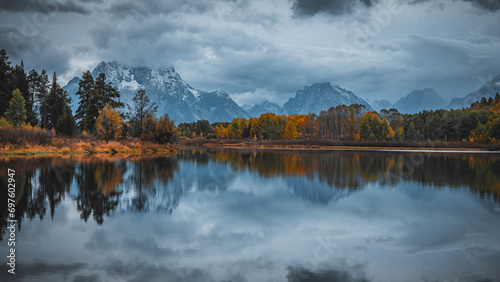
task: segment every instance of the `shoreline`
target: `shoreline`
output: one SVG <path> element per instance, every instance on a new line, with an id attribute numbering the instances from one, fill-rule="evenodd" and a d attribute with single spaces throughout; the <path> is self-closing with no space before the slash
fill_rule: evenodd
<path id="1" fill-rule="evenodd" d="M 218 139 L 214 140 L 200 139 L 190 139 L 179 142 L 179 147 L 194 147 L 217 148 L 239 148 L 243 149 L 247 148 L 270 149 L 305 150 L 339 150 L 382 151 L 423 152 L 482 152 L 500 153 L 500 143 L 489 144 L 485 144 L 465 142 L 438 142 L 432 143 L 423 142 L 419 143 L 386 141 L 377 141 L 373 142 L 365 141 L 347 141 L 325 140 L 306 139 L 298 140 L 252 140 Z"/>

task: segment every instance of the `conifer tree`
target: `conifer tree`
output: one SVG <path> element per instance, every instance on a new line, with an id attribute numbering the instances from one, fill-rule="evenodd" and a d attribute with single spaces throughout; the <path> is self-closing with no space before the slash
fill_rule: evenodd
<path id="1" fill-rule="evenodd" d="M 68 96 L 66 91 L 61 88 L 57 82 L 57 77 L 55 71 L 53 77 L 53 78 L 49 94 L 48 93 L 47 100 L 48 112 L 47 117 L 48 115 L 47 121 L 48 120 L 47 128 L 50 129 L 54 128 L 56 126 L 58 118 L 62 115 L 63 110 L 65 106 L 71 103 L 71 99 Z"/>
<path id="2" fill-rule="evenodd" d="M 64 103 L 62 113 L 58 119 L 57 120 L 56 126 L 55 128 L 57 133 L 59 133 L 70 136 L 74 134 L 76 130 L 76 125 L 75 118 L 73 117 L 71 109 L 67 103 Z"/>
<path id="3" fill-rule="evenodd" d="M 48 76 L 45 70 L 44 69 L 37 77 L 33 77 L 35 86 L 37 88 L 35 96 L 38 106 L 39 119 L 39 123 L 41 128 L 48 128 L 49 120 L 48 121 L 49 113 L 48 95 L 49 91 L 49 81 Z"/>
<path id="4" fill-rule="evenodd" d="M 146 118 L 149 116 L 155 116 L 157 109 L 156 103 L 151 103 L 147 94 L 144 89 L 139 89 L 135 94 L 134 98 L 132 99 L 133 103 L 133 106 L 127 105 L 130 112 L 131 118 L 130 122 L 131 124 L 131 132 L 133 137 L 140 137 L 144 130 Z"/>
<path id="5" fill-rule="evenodd" d="M 27 117 L 26 121 L 32 125 L 36 125 L 37 123 L 36 114 L 33 108 L 34 104 L 34 99 L 33 92 L 30 91 L 29 82 L 26 73 L 24 69 L 24 64 L 22 59 L 20 65 L 16 65 L 12 71 L 12 85 L 14 89 L 19 89 L 22 94 L 25 101 L 25 106 Z"/>
<path id="6" fill-rule="evenodd" d="M 11 82 L 11 70 L 10 61 L 8 61 L 8 57 L 4 49 L 1 49 L 0 52 L 0 116 L 3 116 L 8 107 L 10 101 L 12 97 Z"/>
<path id="7" fill-rule="evenodd" d="M 88 72 L 83 73 L 82 78 L 79 83 L 79 89 L 76 93 L 77 96 L 79 96 L 79 106 L 76 112 L 75 117 L 78 121 L 77 125 L 79 130 L 83 131 L 92 132 L 93 130 L 93 125 L 95 121 L 93 116 L 88 113 L 92 111 L 96 112 L 92 108 L 96 106 L 93 104 L 94 90 L 94 80 L 89 70 Z"/>
<path id="8" fill-rule="evenodd" d="M 9 103 L 8 109 L 5 113 L 5 115 L 7 119 L 13 126 L 18 127 L 25 121 L 27 117 L 26 113 L 25 104 L 25 100 L 22 95 L 18 88 L 17 90 L 14 90 L 12 96 L 13 96 Z"/>

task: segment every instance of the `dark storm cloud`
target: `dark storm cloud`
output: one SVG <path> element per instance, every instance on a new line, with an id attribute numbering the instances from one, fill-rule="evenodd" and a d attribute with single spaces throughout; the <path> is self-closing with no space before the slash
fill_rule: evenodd
<path id="1" fill-rule="evenodd" d="M 481 9 L 486 11 L 495 12 L 499 10 L 500 8 L 500 1 L 496 0 L 461 0 L 465 2 L 469 2 L 473 5 Z M 412 0 L 408 2 L 411 4 L 417 4 L 421 3 L 432 2 L 429 0 Z"/>
<path id="2" fill-rule="evenodd" d="M 47 14 L 59 12 L 66 13 L 70 13 L 89 14 L 90 10 L 82 5 L 73 0 L 55 1 L 26 0 L 0 0 L 0 11 L 17 12 L 37 12 Z M 92 0 L 82 1 L 85 2 L 93 2 Z"/>
<path id="3" fill-rule="evenodd" d="M 303 17 L 312 16 L 322 13 L 326 14 L 337 15 L 350 14 L 355 10 L 356 6 L 371 7 L 378 3 L 380 0 L 354 0 L 356 1 L 348 0 L 295 0 L 292 9 L 295 16 Z M 486 11 L 495 12 L 500 9 L 500 1 L 496 0 L 460 0 L 462 1 L 471 3 L 478 8 Z M 433 2 L 430 0 L 403 0 L 403 2 L 414 5 L 422 3 Z"/>
<path id="4" fill-rule="evenodd" d="M 25 68 L 27 70 L 34 68 L 35 69 L 41 69 L 43 68 L 50 71 L 55 71 L 58 73 L 63 73 L 69 69 L 69 62 L 71 55 L 67 50 L 56 47 L 51 40 L 43 36 L 43 33 L 35 30 L 28 32 L 22 27 L 20 28 L 17 26 L 11 24 L 1 25 L 0 23 L 0 41 L 2 44 L 0 48 L 5 49 L 13 64 L 18 64 L 20 60 L 24 60 Z"/>
<path id="5" fill-rule="evenodd" d="M 110 5 L 108 12 L 113 15 L 119 17 L 140 17 L 161 14 L 169 14 L 178 11 L 185 13 L 204 12 L 213 7 L 212 2 L 208 1 L 184 0 L 160 1 L 162 0 L 138 1 L 132 0 L 134 1 L 116 1 Z"/>
<path id="6" fill-rule="evenodd" d="M 295 0 L 292 8 L 296 16 L 312 16 L 319 13 L 326 13 L 334 15 L 348 14 L 352 12 L 354 8 L 358 5 L 369 7 L 373 6 L 374 3 L 378 2 L 378 0 L 354 0 L 356 1 L 348 0 Z"/>

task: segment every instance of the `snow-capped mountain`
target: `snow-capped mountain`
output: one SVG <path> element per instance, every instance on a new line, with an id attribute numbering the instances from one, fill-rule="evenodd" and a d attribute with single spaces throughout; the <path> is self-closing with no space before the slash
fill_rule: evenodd
<path id="1" fill-rule="evenodd" d="M 408 94 L 404 97 L 401 98 L 392 106 L 402 113 L 411 113 L 409 114 L 417 113 L 424 110 L 432 110 L 441 109 L 446 106 L 446 101 L 440 97 L 438 93 L 432 88 L 426 88 L 422 90 L 418 89 L 414 90 Z"/>
<path id="2" fill-rule="evenodd" d="M 490 81 L 487 82 L 475 91 L 469 94 L 463 98 L 453 98 L 450 103 L 446 108 L 449 109 L 460 109 L 469 107 L 473 103 L 481 100 L 482 97 L 486 97 L 486 99 L 491 98 L 495 98 L 496 93 L 500 93 L 500 74 Z"/>
<path id="3" fill-rule="evenodd" d="M 211 122 L 224 121 L 231 121 L 234 117 L 241 116 L 243 112 L 227 94 L 221 96 L 214 95 L 206 91 L 195 89 L 183 80 L 174 68 L 165 68 L 153 69 L 146 67 L 127 67 L 115 62 L 102 62 L 91 72 L 94 79 L 101 73 L 106 74 L 107 81 L 112 83 L 113 86 L 118 88 L 121 96 L 120 100 L 126 104 L 131 105 L 136 91 L 142 88 L 146 91 L 150 100 L 158 105 L 158 116 L 168 113 L 171 118 L 175 119 L 176 124 L 184 122 L 194 122 L 201 119 L 207 119 Z M 80 79 L 75 76 L 64 88 L 73 100 L 73 111 L 75 112 L 78 107 L 78 98 L 75 94 L 78 90 L 78 83 Z M 211 103 L 209 97 L 215 98 L 217 96 L 217 103 Z M 215 112 L 224 112 L 225 115 L 212 114 Z M 210 109 L 206 109 L 205 104 L 210 105 Z"/>
<path id="4" fill-rule="evenodd" d="M 245 105 L 247 109 L 245 110 L 250 117 L 258 117 L 262 114 L 267 113 L 282 114 L 282 108 L 278 105 L 277 104 L 266 101 L 261 104 L 257 104 L 253 106 L 247 105 Z"/>
<path id="5" fill-rule="evenodd" d="M 377 110 L 377 112 L 383 109 L 389 110 L 393 106 L 392 103 L 391 103 L 385 99 L 381 99 L 383 100 L 367 100 L 367 101 L 376 112 Z"/>
<path id="6" fill-rule="evenodd" d="M 283 106 L 283 113 L 288 114 L 306 114 L 313 113 L 318 114 L 322 111 L 343 104 L 347 105 L 356 104 L 364 105 L 368 110 L 372 110 L 371 106 L 364 100 L 353 94 L 353 92 L 346 90 L 337 85 L 327 82 L 324 83 L 315 83 L 310 86 L 306 86 L 303 90 L 298 90 L 295 97 L 288 100 Z"/>
<path id="7" fill-rule="evenodd" d="M 229 97 L 228 93 L 224 89 L 219 91 L 209 92 L 201 92 L 196 102 L 192 107 L 195 112 L 204 119 L 208 120 L 211 122 L 232 121 L 235 117 L 246 118 L 248 117 L 244 110 L 243 110 Z"/>

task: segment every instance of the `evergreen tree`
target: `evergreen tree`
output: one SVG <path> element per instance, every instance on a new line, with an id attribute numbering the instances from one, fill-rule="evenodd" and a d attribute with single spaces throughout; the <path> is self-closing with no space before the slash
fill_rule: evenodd
<path id="1" fill-rule="evenodd" d="M 12 80 L 13 88 L 20 90 L 26 103 L 25 106 L 27 117 L 27 122 L 33 125 L 37 125 L 37 120 L 36 115 L 34 109 L 34 99 L 33 92 L 30 91 L 29 81 L 26 74 L 23 61 L 21 61 L 20 65 L 16 65 L 12 71 Z"/>
<path id="2" fill-rule="evenodd" d="M 106 77 L 104 73 L 101 73 L 95 80 L 95 84 L 94 88 L 95 92 L 94 104 L 95 104 L 98 110 L 102 109 L 104 106 L 109 104 L 113 109 L 123 108 L 124 104 L 119 100 L 120 96 L 119 92 L 118 92 L 117 88 L 112 86 L 111 82 L 106 83 Z"/>
<path id="3" fill-rule="evenodd" d="M 135 94 L 134 98 L 132 99 L 133 103 L 133 106 L 127 105 L 130 112 L 131 118 L 130 122 L 131 124 L 131 132 L 133 137 L 140 137 L 144 130 L 146 118 L 149 116 L 155 116 L 157 109 L 156 103 L 151 103 L 144 89 L 139 89 Z"/>
<path id="4" fill-rule="evenodd" d="M 36 101 L 37 101 L 40 125 L 41 128 L 48 128 L 49 120 L 48 121 L 49 113 L 48 95 L 49 91 L 49 81 L 48 76 L 45 70 L 41 70 L 43 71 L 36 77 L 32 76 L 34 86 L 37 90 L 35 95 Z"/>
<path id="5" fill-rule="evenodd" d="M 76 93 L 77 96 L 79 96 L 79 106 L 76 112 L 75 117 L 78 121 L 78 129 L 82 131 L 86 131 L 92 133 L 95 121 L 94 116 L 89 112 L 97 112 L 93 103 L 94 91 L 94 86 L 95 82 L 89 70 L 88 72 L 83 73 L 82 78 L 79 83 L 79 89 Z"/>
<path id="6" fill-rule="evenodd" d="M 65 106 L 71 103 L 71 99 L 67 96 L 67 92 L 61 88 L 57 82 L 57 77 L 54 71 L 53 79 L 49 94 L 48 93 L 47 100 L 48 111 L 47 120 L 48 120 L 47 129 L 51 129 L 55 127 L 59 118 L 62 114 L 63 110 Z"/>
<path id="7" fill-rule="evenodd" d="M 11 86 L 11 62 L 7 60 L 9 58 L 6 53 L 4 49 L 1 49 L 0 52 L 0 116 L 3 116 L 8 107 L 10 101 L 12 97 Z"/>
<path id="8" fill-rule="evenodd" d="M 9 103 L 9 107 L 5 113 L 7 119 L 13 126 L 18 127 L 25 121 L 27 117 L 26 113 L 25 104 L 25 100 L 22 95 L 23 94 L 17 89 L 12 93 L 12 98 Z"/>
<path id="9" fill-rule="evenodd" d="M 75 118 L 73 117 L 71 109 L 67 103 L 64 103 L 62 112 L 61 116 L 57 119 L 56 127 L 55 128 L 57 133 L 59 133 L 70 136 L 74 134 L 76 130 L 76 125 Z"/>

